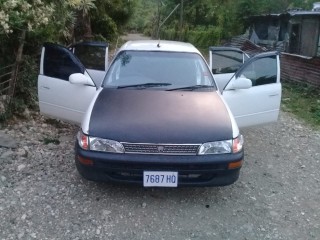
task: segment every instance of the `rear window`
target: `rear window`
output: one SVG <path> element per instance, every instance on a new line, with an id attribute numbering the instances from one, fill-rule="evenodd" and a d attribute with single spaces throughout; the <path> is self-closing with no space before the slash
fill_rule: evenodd
<path id="1" fill-rule="evenodd" d="M 74 53 L 79 59 L 87 69 L 93 69 L 98 70 L 105 71 L 105 63 L 106 47 L 104 46 L 99 46 L 81 45 L 77 45 L 76 44 Z"/>
<path id="2" fill-rule="evenodd" d="M 240 52 L 233 51 L 229 51 L 225 50 L 227 51 L 215 51 L 211 53 L 212 55 L 212 72 L 213 74 L 234 73 L 240 68 L 244 61 L 244 54 Z"/>

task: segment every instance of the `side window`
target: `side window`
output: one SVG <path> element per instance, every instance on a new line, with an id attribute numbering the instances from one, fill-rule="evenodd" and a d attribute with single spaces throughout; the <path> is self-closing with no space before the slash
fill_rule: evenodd
<path id="1" fill-rule="evenodd" d="M 243 64 L 244 58 L 243 53 L 234 51 L 213 51 L 212 53 L 211 51 L 212 57 L 212 73 L 215 74 L 233 73 L 237 71 L 241 66 Z"/>
<path id="2" fill-rule="evenodd" d="M 252 82 L 252 86 L 257 86 L 267 84 L 276 83 L 277 79 L 277 60 L 276 56 L 271 56 L 273 57 L 267 57 L 261 58 L 256 60 L 251 63 L 239 73 L 237 77 L 244 77 L 250 79 Z"/>
<path id="3" fill-rule="evenodd" d="M 68 49 L 59 46 L 47 45 L 46 47 L 45 45 L 44 66 L 44 75 L 51 77 L 60 79 L 68 81 L 70 75 L 74 73 L 84 73 L 85 69 L 84 68 Z"/>
<path id="4" fill-rule="evenodd" d="M 105 71 L 105 63 L 106 47 L 102 46 L 79 45 L 78 45 L 77 44 L 74 48 L 74 52 L 75 54 L 86 68 L 87 69 L 93 69 L 98 70 Z"/>

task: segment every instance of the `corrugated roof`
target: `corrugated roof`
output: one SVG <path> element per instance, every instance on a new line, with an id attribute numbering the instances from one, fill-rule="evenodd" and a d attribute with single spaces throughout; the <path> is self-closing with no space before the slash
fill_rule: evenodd
<path id="1" fill-rule="evenodd" d="M 315 15 L 320 16 L 320 11 L 289 11 L 288 14 L 292 16 L 308 15 L 313 16 Z"/>
<path id="2" fill-rule="evenodd" d="M 256 15 L 250 16 L 250 18 L 267 17 L 273 17 L 278 18 L 284 16 L 307 16 L 305 15 L 312 16 L 320 16 L 320 11 L 316 11 L 298 10 L 289 10 L 289 11 L 282 13 L 274 13 L 268 14 Z"/>
<path id="3" fill-rule="evenodd" d="M 262 47 L 255 44 L 249 40 L 247 35 L 245 34 L 243 35 L 237 36 L 232 38 L 230 42 L 227 43 L 223 46 L 238 48 L 245 52 L 249 55 L 251 56 L 267 51 L 267 49 Z"/>

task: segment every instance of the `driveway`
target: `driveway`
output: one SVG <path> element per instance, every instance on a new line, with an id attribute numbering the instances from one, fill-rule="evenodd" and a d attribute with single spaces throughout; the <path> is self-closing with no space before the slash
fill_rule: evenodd
<path id="1" fill-rule="evenodd" d="M 320 177 L 319 173 L 320 155 L 319 147 L 320 133 L 313 130 L 287 113 L 281 113 L 280 120 L 275 124 L 242 131 L 246 140 L 246 159 L 239 180 L 231 186 L 219 188 L 190 188 L 168 189 L 145 188 L 91 182 L 81 179 L 74 166 L 74 137 L 77 130 L 75 126 L 46 119 L 32 112 L 28 119 L 16 121 L 1 131 L 2 141 L 6 138 L 13 148 L 0 147 L 0 239 L 218 239 L 320 239 Z"/>
<path id="2" fill-rule="evenodd" d="M 142 34 L 138 33 L 131 33 L 127 34 L 120 37 L 124 40 L 122 41 L 127 41 L 132 40 L 130 41 L 141 40 L 150 40 L 151 38 Z"/>
<path id="3" fill-rule="evenodd" d="M 169 189 L 145 188 L 122 185 L 89 182 L 80 177 L 74 166 L 74 144 L 77 127 L 45 118 L 36 113 L 27 113 L 26 120 L 16 120 L 0 131 L 0 196 L 0 239 L 130 239 L 134 240 L 145 239 L 218 239 L 254 240 L 259 239 L 320 239 L 320 176 L 319 172 L 320 158 L 320 132 L 315 131 L 289 114 L 282 112 L 279 121 L 275 124 L 243 130 L 245 141 L 245 161 L 239 180 L 233 185 L 220 188 L 187 188 Z M 141 37 L 129 35 L 130 40 Z"/>

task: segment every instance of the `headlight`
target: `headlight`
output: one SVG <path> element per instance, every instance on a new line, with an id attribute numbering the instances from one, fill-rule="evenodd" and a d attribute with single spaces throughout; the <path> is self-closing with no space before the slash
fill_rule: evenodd
<path id="1" fill-rule="evenodd" d="M 89 137 L 90 146 L 90 150 L 94 151 L 98 151 L 114 153 L 124 153 L 124 148 L 122 144 L 116 141 L 111 140 L 107 139 L 103 139 L 95 137 Z"/>
<path id="2" fill-rule="evenodd" d="M 202 145 L 199 150 L 199 155 L 212 154 L 220 154 L 231 153 L 232 149 L 232 140 L 226 140 L 228 141 L 224 141 L 210 142 L 202 144 Z"/>
<path id="3" fill-rule="evenodd" d="M 214 154 L 221 154 L 236 153 L 241 151 L 243 147 L 243 137 L 244 136 L 240 135 L 238 137 L 232 140 L 218 141 L 214 142 L 210 142 L 202 144 L 200 148 L 198 153 L 199 155 Z"/>
<path id="4" fill-rule="evenodd" d="M 122 144 L 116 141 L 111 140 L 107 139 L 104 139 L 96 137 L 91 137 L 86 135 L 80 131 L 79 131 L 77 135 L 78 144 L 82 149 L 87 150 L 97 151 L 115 153 L 124 153 L 124 148 Z"/>

